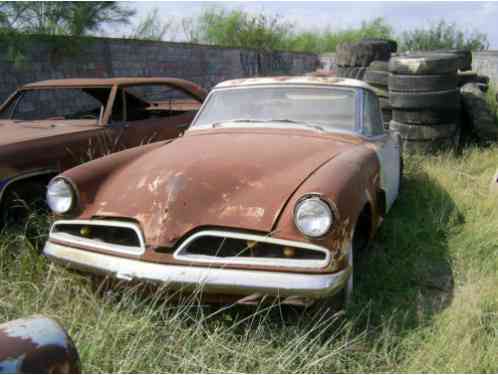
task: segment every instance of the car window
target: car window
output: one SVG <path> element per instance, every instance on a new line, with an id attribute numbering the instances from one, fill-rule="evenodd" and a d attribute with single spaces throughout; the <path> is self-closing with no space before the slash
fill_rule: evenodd
<path id="1" fill-rule="evenodd" d="M 382 119 L 380 113 L 380 109 L 378 99 L 376 95 L 370 92 L 365 90 L 364 119 L 364 127 L 363 131 L 365 135 L 369 136 L 373 136 L 380 135 L 384 133 L 384 129 Z"/>
<path id="2" fill-rule="evenodd" d="M 200 102 L 189 94 L 168 85 L 160 84 L 154 85 L 143 85 L 129 86 L 122 88 L 118 91 L 118 96 L 124 92 L 124 96 L 126 101 L 126 117 L 128 121 L 133 121 L 167 117 L 179 115 L 184 113 L 198 110 L 201 104 Z"/>
<path id="3" fill-rule="evenodd" d="M 93 88 L 88 92 L 81 89 L 65 88 L 29 90 L 23 92 L 17 104 L 11 114 L 11 118 L 15 120 L 34 120 L 57 119 L 68 119 L 66 120 L 80 119 L 95 120 L 97 124 L 108 97 L 110 89 L 102 88 Z"/>
<path id="4" fill-rule="evenodd" d="M 270 126 L 276 126 L 269 120 L 288 120 L 286 126 L 291 127 L 299 126 L 299 122 L 318 125 L 325 130 L 342 130 L 353 131 L 355 127 L 355 90 L 349 89 L 322 87 L 298 87 L 281 86 L 277 87 L 248 87 L 232 89 L 224 89 L 213 92 L 192 127 L 205 127 L 213 124 L 228 123 L 232 120 L 250 120 L 254 126 Z"/>

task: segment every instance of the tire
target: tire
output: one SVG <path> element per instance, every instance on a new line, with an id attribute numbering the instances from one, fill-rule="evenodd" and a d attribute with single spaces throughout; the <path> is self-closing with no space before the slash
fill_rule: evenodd
<path id="1" fill-rule="evenodd" d="M 371 41 L 376 42 L 380 42 L 387 43 L 390 49 L 391 53 L 396 53 L 397 51 L 397 43 L 395 40 L 378 38 L 364 38 L 361 40 L 367 42 Z"/>
<path id="2" fill-rule="evenodd" d="M 453 54 L 446 54 L 439 53 L 435 54 L 413 54 L 405 56 L 392 57 L 389 62 L 389 72 L 392 73 L 406 75 L 423 75 L 442 74 L 455 73 L 458 68 L 458 58 Z"/>
<path id="3" fill-rule="evenodd" d="M 459 90 L 448 90 L 444 91 L 418 92 L 411 92 L 389 91 L 389 97 L 390 103 L 393 108 L 408 109 L 457 109 L 460 105 L 460 95 Z"/>
<path id="4" fill-rule="evenodd" d="M 366 68 L 358 67 L 337 67 L 336 74 L 337 77 L 348 78 L 350 78 L 362 80 L 366 70 Z"/>
<path id="5" fill-rule="evenodd" d="M 391 53 L 389 44 L 383 41 L 362 41 L 357 43 L 342 43 L 337 45 L 336 52 L 336 62 L 338 66 L 363 67 L 367 67 L 371 62 L 375 60 L 388 61 L 390 57 Z"/>
<path id="6" fill-rule="evenodd" d="M 389 93 L 387 87 L 378 85 L 369 84 L 373 89 L 373 90 L 379 98 L 386 98 L 386 100 L 389 96 Z"/>
<path id="7" fill-rule="evenodd" d="M 385 61 L 375 60 L 368 66 L 368 70 L 380 71 L 384 72 L 388 72 L 388 61 Z"/>
<path id="8" fill-rule="evenodd" d="M 364 80 L 368 83 L 370 84 L 383 86 L 387 87 L 388 85 L 388 76 L 389 76 L 388 72 L 384 71 L 379 71 L 367 69 L 364 76 Z"/>
<path id="9" fill-rule="evenodd" d="M 382 110 L 392 110 L 392 108 L 391 106 L 388 98 L 379 97 L 379 105 Z"/>
<path id="10" fill-rule="evenodd" d="M 430 52 L 437 53 L 448 53 L 452 54 L 456 56 L 458 60 L 458 69 L 461 71 L 467 71 L 472 70 L 472 53 L 470 50 L 456 49 L 442 49 L 438 50 L 435 50 Z"/>
<path id="11" fill-rule="evenodd" d="M 489 78 L 488 76 L 480 75 L 477 73 L 473 71 L 466 71 L 464 72 L 459 72 L 457 78 L 458 82 L 457 82 L 459 87 L 464 85 L 468 83 L 476 83 L 489 84 Z"/>
<path id="12" fill-rule="evenodd" d="M 432 126 L 420 125 L 413 125 L 401 123 L 395 121 L 391 121 L 389 127 L 393 130 L 399 132 L 400 136 L 402 140 L 424 141 L 428 141 L 440 139 L 445 139 L 454 137 L 456 133 L 457 127 L 456 123 L 448 124 L 441 124 Z"/>
<path id="13" fill-rule="evenodd" d="M 388 78 L 388 86 L 390 91 L 417 92 L 453 90 L 457 88 L 457 77 L 456 73 L 448 73 L 450 74 L 434 75 L 404 75 L 390 74 Z"/>
<path id="14" fill-rule="evenodd" d="M 423 125 L 431 125 L 452 123 L 456 122 L 459 115 L 459 111 L 455 110 L 426 110 L 414 111 L 398 109 L 392 109 L 392 119 L 397 122 L 408 124 Z"/>

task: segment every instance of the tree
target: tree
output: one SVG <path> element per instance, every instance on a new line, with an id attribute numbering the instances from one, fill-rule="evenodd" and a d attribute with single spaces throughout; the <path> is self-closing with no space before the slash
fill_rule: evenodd
<path id="1" fill-rule="evenodd" d="M 141 19 L 139 23 L 135 29 L 131 34 L 125 37 L 136 39 L 151 40 L 159 41 L 163 40 L 169 34 L 168 40 L 174 40 L 174 32 L 176 28 L 173 19 L 161 20 L 158 9 L 154 7 L 145 17 Z"/>
<path id="2" fill-rule="evenodd" d="M 67 1 L 57 2 L 31 1 L 11 2 L 1 1 L 0 6 L 0 27 L 5 31 L 11 31 L 30 34 L 81 36 L 87 35 L 101 31 L 103 26 L 109 24 L 124 24 L 129 23 L 129 18 L 136 13 L 117 2 L 107 1 L 85 2 Z"/>
<path id="3" fill-rule="evenodd" d="M 279 15 L 269 16 L 262 14 L 256 15 L 252 15 L 239 10 L 228 12 L 222 9 L 210 9 L 204 11 L 198 19 L 195 32 L 201 42 L 218 45 L 225 46 L 247 48 L 254 48 L 260 50 L 268 51 L 280 49 L 285 49 L 291 33 L 292 24 L 283 21 Z"/>
<path id="4" fill-rule="evenodd" d="M 405 51 L 428 50 L 443 49 L 445 48 L 458 49 L 481 50 L 486 49 L 490 46 L 486 35 L 475 30 L 469 33 L 460 30 L 455 23 L 448 24 L 443 19 L 437 23 L 432 25 L 428 28 L 419 28 L 412 30 L 403 32 L 401 36 L 401 50 Z"/>

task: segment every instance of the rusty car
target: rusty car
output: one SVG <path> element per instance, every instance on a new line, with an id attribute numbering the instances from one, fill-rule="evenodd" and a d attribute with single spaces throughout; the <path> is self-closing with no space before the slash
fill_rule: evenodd
<path id="1" fill-rule="evenodd" d="M 56 321 L 45 316 L 36 315 L 29 317 L 15 320 L 0 324 L 0 374 L 9 373 L 44 373 L 51 374 L 70 373 L 74 374 L 81 373 L 81 368 L 79 354 L 71 338 L 63 327 Z"/>
<path id="2" fill-rule="evenodd" d="M 12 208 L 17 206 L 12 203 L 19 198 L 27 200 L 34 196 L 43 198 L 47 183 L 57 174 L 84 161 L 145 143 L 175 138 L 189 126 L 207 93 L 204 89 L 190 81 L 173 78 L 130 78 L 88 79 L 62 79 L 36 82 L 22 86 L 11 95 L 0 108 L 0 208 L 4 220 Z"/>
<path id="3" fill-rule="evenodd" d="M 263 300 L 275 299 L 284 304 L 309 305 L 314 303 L 343 302 L 350 298 L 353 286 L 353 254 L 362 250 L 373 236 L 398 196 L 401 174 L 401 157 L 398 134 L 385 130 L 377 96 L 367 83 L 350 79 L 305 76 L 239 79 L 220 83 L 209 94 L 188 131 L 171 142 L 153 144 L 117 153 L 69 170 L 52 179 L 46 192 L 51 210 L 59 216 L 51 228 L 44 250 L 46 256 L 69 267 L 122 280 L 166 283 L 171 288 L 185 292 L 200 290 L 203 298 L 218 297 L 237 303 L 259 303 Z"/>

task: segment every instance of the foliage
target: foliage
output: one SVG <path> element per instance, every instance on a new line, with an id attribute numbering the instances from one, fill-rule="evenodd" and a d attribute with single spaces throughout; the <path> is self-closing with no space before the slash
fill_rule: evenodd
<path id="1" fill-rule="evenodd" d="M 58 319 L 68 330 L 79 350 L 84 372 L 98 373 L 217 372 L 279 373 L 368 372 L 497 372 L 498 283 L 498 218 L 496 214 L 496 196 L 488 194 L 489 183 L 498 163 L 496 147 L 486 149 L 466 149 L 460 157 L 449 154 L 413 157 L 406 160 L 406 173 L 400 197 L 390 212 L 371 246 L 357 265 L 353 304 L 346 313 L 329 320 L 319 318 L 299 308 L 289 309 L 276 305 L 264 307 L 200 306 L 195 297 L 178 300 L 162 290 L 144 292 L 136 285 L 105 286 L 88 276 L 53 265 L 38 254 L 48 226 L 46 216 L 38 216 L 38 221 L 31 223 L 40 229 L 26 234 L 25 227 L 5 230 L 0 236 L 0 322 L 36 314 L 43 314 Z"/>
<path id="2" fill-rule="evenodd" d="M 301 32 L 297 32 L 290 38 L 289 45 L 289 49 L 295 51 L 304 51 L 318 53 L 329 52 L 333 52 L 338 44 L 346 42 L 356 42 L 364 38 L 376 38 L 391 39 L 393 36 L 393 31 L 391 26 L 387 24 L 383 18 L 377 18 L 371 21 L 363 21 L 359 28 L 351 28 L 343 30 L 333 31 L 329 30 L 309 32 L 307 31 Z"/>
<path id="3" fill-rule="evenodd" d="M 158 9 L 154 7 L 146 16 L 140 20 L 138 24 L 131 34 L 125 36 L 125 37 L 135 39 L 149 40 L 158 41 L 165 40 L 166 36 L 168 41 L 172 41 L 174 39 L 175 25 L 173 19 L 162 20 L 159 13 Z"/>
<path id="4" fill-rule="evenodd" d="M 0 4 L 0 28 L 28 34 L 82 36 L 101 31 L 104 25 L 113 24 L 126 24 L 135 12 L 122 6 L 119 2 L 108 1 L 82 2 L 71 1 L 53 2 L 39 1 L 41 2 L 28 1 L 12 2 L 3 0 Z"/>
<path id="5" fill-rule="evenodd" d="M 254 15 L 238 10 L 228 12 L 222 9 L 211 8 L 204 11 L 192 28 L 192 19 L 189 23 L 189 29 L 195 32 L 186 33 L 187 38 L 195 34 L 196 40 L 205 43 L 232 47 L 251 48 L 267 51 L 272 50 L 281 50 L 311 52 L 318 53 L 335 51 L 337 44 L 344 42 L 354 42 L 364 38 L 390 38 L 393 34 L 392 27 L 386 23 L 383 18 L 377 18 L 371 21 L 364 21 L 359 28 L 353 28 L 336 31 L 327 30 L 323 31 L 295 31 L 295 25 L 286 21 L 279 15 L 269 16 L 262 14 Z"/>
<path id="6" fill-rule="evenodd" d="M 467 49 L 475 51 L 483 50 L 489 48 L 489 42 L 486 35 L 475 30 L 469 33 L 464 32 L 454 23 L 449 24 L 442 20 L 437 23 L 432 25 L 428 28 L 417 28 L 413 30 L 406 31 L 401 34 L 401 50 L 406 51 L 429 50 L 448 48 Z"/>
<path id="7" fill-rule="evenodd" d="M 204 11 L 197 20 L 196 32 L 201 42 L 223 46 L 247 48 L 253 48 L 265 51 L 286 49 L 286 43 L 291 32 L 292 24 L 283 21 L 279 15 L 269 16 L 262 14 L 254 15 L 238 10 L 228 12 L 222 9 L 212 8 Z"/>

